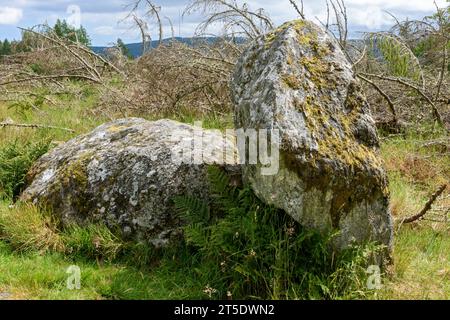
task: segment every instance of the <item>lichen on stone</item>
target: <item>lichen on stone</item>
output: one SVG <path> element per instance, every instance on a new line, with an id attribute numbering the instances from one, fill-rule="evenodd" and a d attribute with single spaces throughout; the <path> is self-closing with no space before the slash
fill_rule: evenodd
<path id="1" fill-rule="evenodd" d="M 302 88 L 302 84 L 299 78 L 296 76 L 292 74 L 288 74 L 290 75 L 284 75 L 282 78 L 283 82 L 290 88 L 296 90 Z"/>
<path id="2" fill-rule="evenodd" d="M 66 164 L 66 166 L 62 169 L 61 174 L 61 179 L 62 177 L 61 184 L 68 186 L 75 183 L 82 188 L 87 188 L 88 184 L 87 167 L 90 162 L 93 158 L 93 152 L 87 152 L 82 154 L 74 161 Z"/>
<path id="3" fill-rule="evenodd" d="M 375 240 L 388 246 L 391 242 L 391 221 L 388 208 L 388 194 L 386 173 L 379 153 L 379 144 L 374 123 L 370 116 L 369 108 L 349 62 L 336 41 L 319 27 L 308 21 L 301 20 L 286 23 L 250 45 L 239 61 L 232 82 L 233 99 L 235 103 L 235 125 L 239 128 L 278 128 L 282 137 L 280 154 L 281 158 L 280 173 L 272 177 L 261 176 L 258 166 L 244 168 L 244 179 L 250 183 L 254 191 L 264 200 L 284 210 L 295 219 L 306 226 L 322 230 L 328 227 L 346 231 L 336 240 L 342 247 L 354 241 L 360 242 Z M 250 59 L 252 68 L 248 68 Z"/>
<path id="4" fill-rule="evenodd" d="M 171 158 L 173 150 L 184 148 L 183 140 L 193 135 L 194 127 L 169 120 L 151 122 L 143 119 L 130 118 L 117 120 L 103 125 L 85 135 L 76 138 L 53 150 L 37 161 L 31 170 L 32 178 L 22 196 L 22 200 L 43 204 L 52 209 L 53 214 L 59 218 L 63 226 L 74 223 L 101 222 L 110 228 L 121 232 L 124 237 L 160 244 L 168 243 L 171 234 L 180 227 L 180 222 L 174 217 L 173 198 L 182 195 L 194 195 L 205 200 L 209 197 L 206 169 L 207 163 L 194 164 L 184 161 L 180 163 Z M 236 145 L 230 136 L 225 140 L 222 134 L 205 129 L 203 137 L 209 146 L 216 150 L 224 150 L 225 146 L 233 151 Z M 208 156 L 208 160 L 218 164 L 218 154 Z M 236 168 L 234 162 L 228 165 L 227 169 Z"/>

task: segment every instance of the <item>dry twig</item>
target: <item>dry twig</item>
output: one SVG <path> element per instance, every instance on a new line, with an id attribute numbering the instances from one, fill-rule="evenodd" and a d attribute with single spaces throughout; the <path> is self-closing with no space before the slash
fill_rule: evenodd
<path id="1" fill-rule="evenodd" d="M 424 207 L 419 213 L 413 216 L 409 217 L 406 218 L 402 220 L 402 224 L 405 223 L 411 223 L 416 221 L 422 219 L 431 208 L 433 204 L 437 199 L 444 191 L 446 189 L 447 185 L 441 185 L 438 190 L 433 194 Z"/>
<path id="2" fill-rule="evenodd" d="M 26 128 L 45 129 L 53 129 L 65 131 L 73 133 L 76 132 L 73 130 L 68 128 L 53 126 L 42 125 L 36 124 L 20 124 L 4 122 L 0 122 L 0 127 L 9 127 Z"/>

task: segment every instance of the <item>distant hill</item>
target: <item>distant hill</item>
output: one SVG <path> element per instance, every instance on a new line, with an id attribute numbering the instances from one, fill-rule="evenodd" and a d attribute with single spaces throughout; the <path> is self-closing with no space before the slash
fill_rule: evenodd
<path id="1" fill-rule="evenodd" d="M 218 38 L 211 37 L 193 38 L 176 37 L 174 38 L 170 38 L 162 40 L 164 44 L 168 44 L 174 40 L 191 46 L 196 42 L 202 41 L 209 43 L 214 43 Z M 126 46 L 129 50 L 131 55 L 135 58 L 142 56 L 142 43 L 132 43 L 130 44 L 126 44 Z M 92 46 L 91 48 L 95 53 L 102 54 L 104 53 L 106 49 L 111 48 L 106 46 Z M 157 40 L 151 42 L 151 48 L 155 48 L 159 45 L 159 41 Z M 238 42 L 242 43 L 245 40 L 241 39 L 238 39 Z"/>
<path id="2" fill-rule="evenodd" d="M 215 42 L 219 38 L 212 37 L 192 38 L 178 37 L 173 38 L 168 38 L 163 40 L 163 44 L 167 44 L 174 40 L 191 46 L 196 42 L 200 42 L 201 41 L 206 42 L 211 44 Z M 135 58 L 139 58 L 142 54 L 142 43 L 132 43 L 130 44 L 126 44 L 127 49 L 128 47 L 130 54 Z M 362 49 L 364 46 L 364 41 L 359 39 L 349 39 L 350 44 L 357 47 Z M 102 54 L 110 47 L 106 46 L 92 46 L 91 48 L 95 53 Z M 159 45 L 159 41 L 157 40 L 151 42 L 151 48 L 155 48 Z M 237 42 L 241 44 L 246 42 L 244 38 L 237 38 Z M 352 57 L 354 54 L 359 55 L 359 52 L 355 52 L 355 50 L 350 50 Z"/>

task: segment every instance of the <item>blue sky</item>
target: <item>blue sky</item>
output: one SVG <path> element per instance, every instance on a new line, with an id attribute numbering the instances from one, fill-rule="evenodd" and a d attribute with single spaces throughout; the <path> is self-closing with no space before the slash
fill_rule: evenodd
<path id="1" fill-rule="evenodd" d="M 126 6 L 130 4 L 133 0 L 54 0 L 50 1 L 42 0 L 0 0 L 0 38 L 20 39 L 20 32 L 16 27 L 28 27 L 46 22 L 51 25 L 58 19 L 67 19 L 71 21 L 78 22 L 76 13 L 80 10 L 80 23 L 86 27 L 94 45 L 109 45 L 120 37 L 126 42 L 140 42 L 139 33 L 131 27 L 130 23 L 126 21 L 119 23 L 127 14 Z M 418 18 L 433 12 L 434 8 L 433 0 L 346 0 L 348 10 L 352 37 L 356 37 L 360 32 L 387 29 L 392 23 L 392 18 L 384 11 L 389 11 L 401 19 L 406 18 Z M 200 13 L 182 17 L 182 13 L 189 0 L 154 0 L 154 2 L 162 7 L 161 15 L 171 18 L 175 27 L 176 36 L 192 36 L 196 26 L 203 18 Z M 251 8 L 265 8 L 277 24 L 295 18 L 296 14 L 291 8 L 288 0 L 246 0 Z M 316 17 L 324 19 L 326 15 L 325 0 L 304 0 L 307 18 L 316 21 Z M 165 36 L 170 37 L 169 23 L 165 20 Z M 436 0 L 437 4 L 442 7 L 448 5 L 445 0 Z M 153 39 L 157 37 L 156 27 L 151 25 L 153 32 Z"/>

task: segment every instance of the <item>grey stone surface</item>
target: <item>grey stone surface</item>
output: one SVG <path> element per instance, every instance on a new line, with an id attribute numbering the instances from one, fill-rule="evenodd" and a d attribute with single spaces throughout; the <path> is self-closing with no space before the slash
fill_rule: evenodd
<path id="1" fill-rule="evenodd" d="M 379 152 L 379 141 L 367 102 L 347 60 L 336 41 L 319 27 L 309 21 L 293 21 L 254 41 L 239 60 L 231 84 L 235 110 L 235 128 L 278 129 L 281 137 L 280 154 L 281 160 L 279 173 L 269 176 L 261 175 L 261 166 L 245 165 L 244 178 L 262 200 L 284 210 L 302 225 L 322 231 L 341 230 L 335 243 L 338 248 L 344 248 L 351 244 L 372 241 L 391 247 L 392 238 L 392 221 L 389 209 L 389 195 L 386 174 Z"/>
<path id="2" fill-rule="evenodd" d="M 28 175 L 28 179 L 31 183 L 22 196 L 22 200 L 49 205 L 64 224 L 92 222 L 105 222 L 111 229 L 120 230 L 124 236 L 139 240 L 146 240 L 158 246 L 167 244 L 180 222 L 175 217 L 172 205 L 172 198 L 179 195 L 194 195 L 201 198 L 207 198 L 209 189 L 206 168 L 208 164 L 224 164 L 224 151 L 235 152 L 234 139 L 223 139 L 221 132 L 204 130 L 169 120 L 150 122 L 142 119 L 130 118 L 115 121 L 101 126 L 90 133 L 76 138 L 58 147 L 39 159 Z M 192 147 L 195 164 L 178 161 L 173 155 L 181 153 L 188 143 Z M 202 145 L 198 146 L 191 144 L 194 134 L 200 135 L 203 139 Z M 228 170 L 239 170 L 231 164 Z"/>

